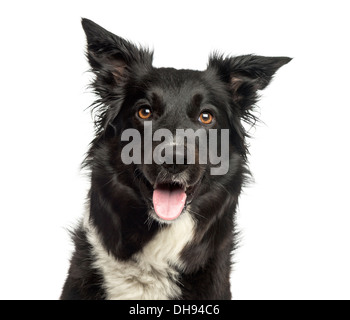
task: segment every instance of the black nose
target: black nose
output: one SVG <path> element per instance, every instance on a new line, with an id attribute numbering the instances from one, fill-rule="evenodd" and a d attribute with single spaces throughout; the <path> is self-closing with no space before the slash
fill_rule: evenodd
<path id="1" fill-rule="evenodd" d="M 165 161 L 161 164 L 168 171 L 173 174 L 179 173 L 183 171 L 187 168 L 188 164 L 187 165 L 186 149 L 184 148 L 175 148 L 175 146 L 169 146 L 164 149 L 161 156 L 161 160 Z"/>

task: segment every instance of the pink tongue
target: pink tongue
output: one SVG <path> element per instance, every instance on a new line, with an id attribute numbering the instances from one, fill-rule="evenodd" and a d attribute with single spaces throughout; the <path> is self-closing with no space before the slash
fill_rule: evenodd
<path id="1" fill-rule="evenodd" d="M 183 190 L 179 188 L 172 190 L 165 188 L 156 188 L 153 193 L 153 205 L 156 213 L 161 219 L 168 220 L 173 220 L 177 218 L 181 213 L 184 207 L 187 195 Z"/>

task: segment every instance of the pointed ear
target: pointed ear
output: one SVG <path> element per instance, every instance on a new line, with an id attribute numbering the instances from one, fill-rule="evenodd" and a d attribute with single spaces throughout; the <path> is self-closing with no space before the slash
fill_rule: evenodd
<path id="1" fill-rule="evenodd" d="M 208 69 L 214 68 L 221 79 L 228 84 L 233 98 L 234 102 L 241 107 L 242 111 L 250 109 L 257 101 L 258 99 L 257 91 L 265 88 L 270 82 L 278 69 L 292 60 L 291 58 L 285 57 L 267 57 L 252 55 L 248 55 L 226 58 L 221 57 L 223 56 L 214 55 L 209 59 Z"/>
<path id="2" fill-rule="evenodd" d="M 87 57 L 93 71 L 96 75 L 103 85 L 121 85 L 127 77 L 133 66 L 138 64 L 147 67 L 151 67 L 153 54 L 147 50 L 143 49 L 138 49 L 135 45 L 108 31 L 92 21 L 88 19 L 82 18 L 82 26 L 85 32 L 87 40 Z"/>

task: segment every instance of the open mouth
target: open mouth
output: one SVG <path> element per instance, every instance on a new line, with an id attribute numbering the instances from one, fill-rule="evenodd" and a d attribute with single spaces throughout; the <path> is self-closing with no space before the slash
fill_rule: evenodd
<path id="1" fill-rule="evenodd" d="M 200 182 L 193 186 L 186 186 L 178 182 L 164 182 L 155 185 L 152 198 L 154 211 L 159 218 L 163 220 L 170 221 L 177 219 L 181 214 L 186 206 L 186 205 L 190 204 L 193 199 Z"/>
<path id="2" fill-rule="evenodd" d="M 159 218 L 169 221 L 174 220 L 180 216 L 186 203 L 187 196 L 186 192 L 185 187 L 178 183 L 163 183 L 156 186 L 153 192 L 153 205 L 155 212 Z"/>

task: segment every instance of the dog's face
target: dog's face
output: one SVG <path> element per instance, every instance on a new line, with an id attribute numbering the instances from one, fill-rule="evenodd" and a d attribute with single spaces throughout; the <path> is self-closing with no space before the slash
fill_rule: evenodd
<path id="1" fill-rule="evenodd" d="M 189 205 L 197 194 L 201 193 L 200 187 L 203 180 L 209 180 L 211 164 L 208 153 L 204 155 L 207 161 L 200 163 L 199 158 L 200 148 L 199 139 L 195 139 L 191 147 L 188 139 L 179 140 L 179 129 L 187 130 L 191 129 L 195 132 L 203 132 L 206 145 L 209 138 L 209 129 L 216 130 L 219 134 L 216 141 L 220 142 L 220 129 L 229 128 L 228 116 L 229 96 L 223 95 L 224 85 L 210 73 L 186 70 L 164 69 L 151 68 L 144 75 L 129 82 L 125 101 L 121 108 L 114 126 L 122 129 L 122 131 L 132 128 L 140 132 L 141 142 L 141 162 L 130 167 L 140 181 L 138 187 L 149 208 L 149 212 L 154 218 L 169 221 L 175 220 Z M 145 163 L 145 153 L 149 151 L 145 145 L 145 123 L 152 126 L 151 130 L 153 139 L 150 145 L 150 163 Z M 191 150 L 195 153 L 192 160 L 188 159 L 187 153 Z M 161 134 L 163 129 L 167 130 L 159 140 L 156 134 Z M 213 81 L 217 81 L 215 89 L 210 86 Z M 120 134 L 115 135 L 120 143 Z M 217 144 L 216 149 L 220 149 L 220 144 Z M 231 152 L 238 152 L 233 148 Z M 124 147 L 125 143 L 120 144 Z"/>
<path id="2" fill-rule="evenodd" d="M 152 63 L 152 55 L 149 51 L 137 48 L 132 44 L 112 34 L 89 20 L 83 19 L 83 25 L 88 41 L 88 59 L 96 76 L 93 86 L 99 97 L 99 119 L 97 123 L 97 136 L 90 151 L 93 177 L 113 183 L 117 181 L 134 200 L 133 205 L 146 206 L 151 217 L 162 222 L 170 222 L 176 220 L 185 209 L 207 220 L 215 210 L 210 210 L 213 197 L 218 198 L 226 192 L 238 195 L 242 182 L 246 157 L 245 131 L 240 121 L 254 119 L 250 112 L 257 99 L 257 91 L 266 87 L 277 69 L 291 60 L 285 57 L 271 58 L 256 56 L 242 56 L 233 58 L 211 57 L 206 71 L 178 70 L 167 68 L 153 68 Z M 197 134 L 197 138 L 191 139 L 184 132 Z M 200 210 L 200 206 L 205 207 L 207 211 Z M 213 167 L 219 168 L 214 174 Z"/>

